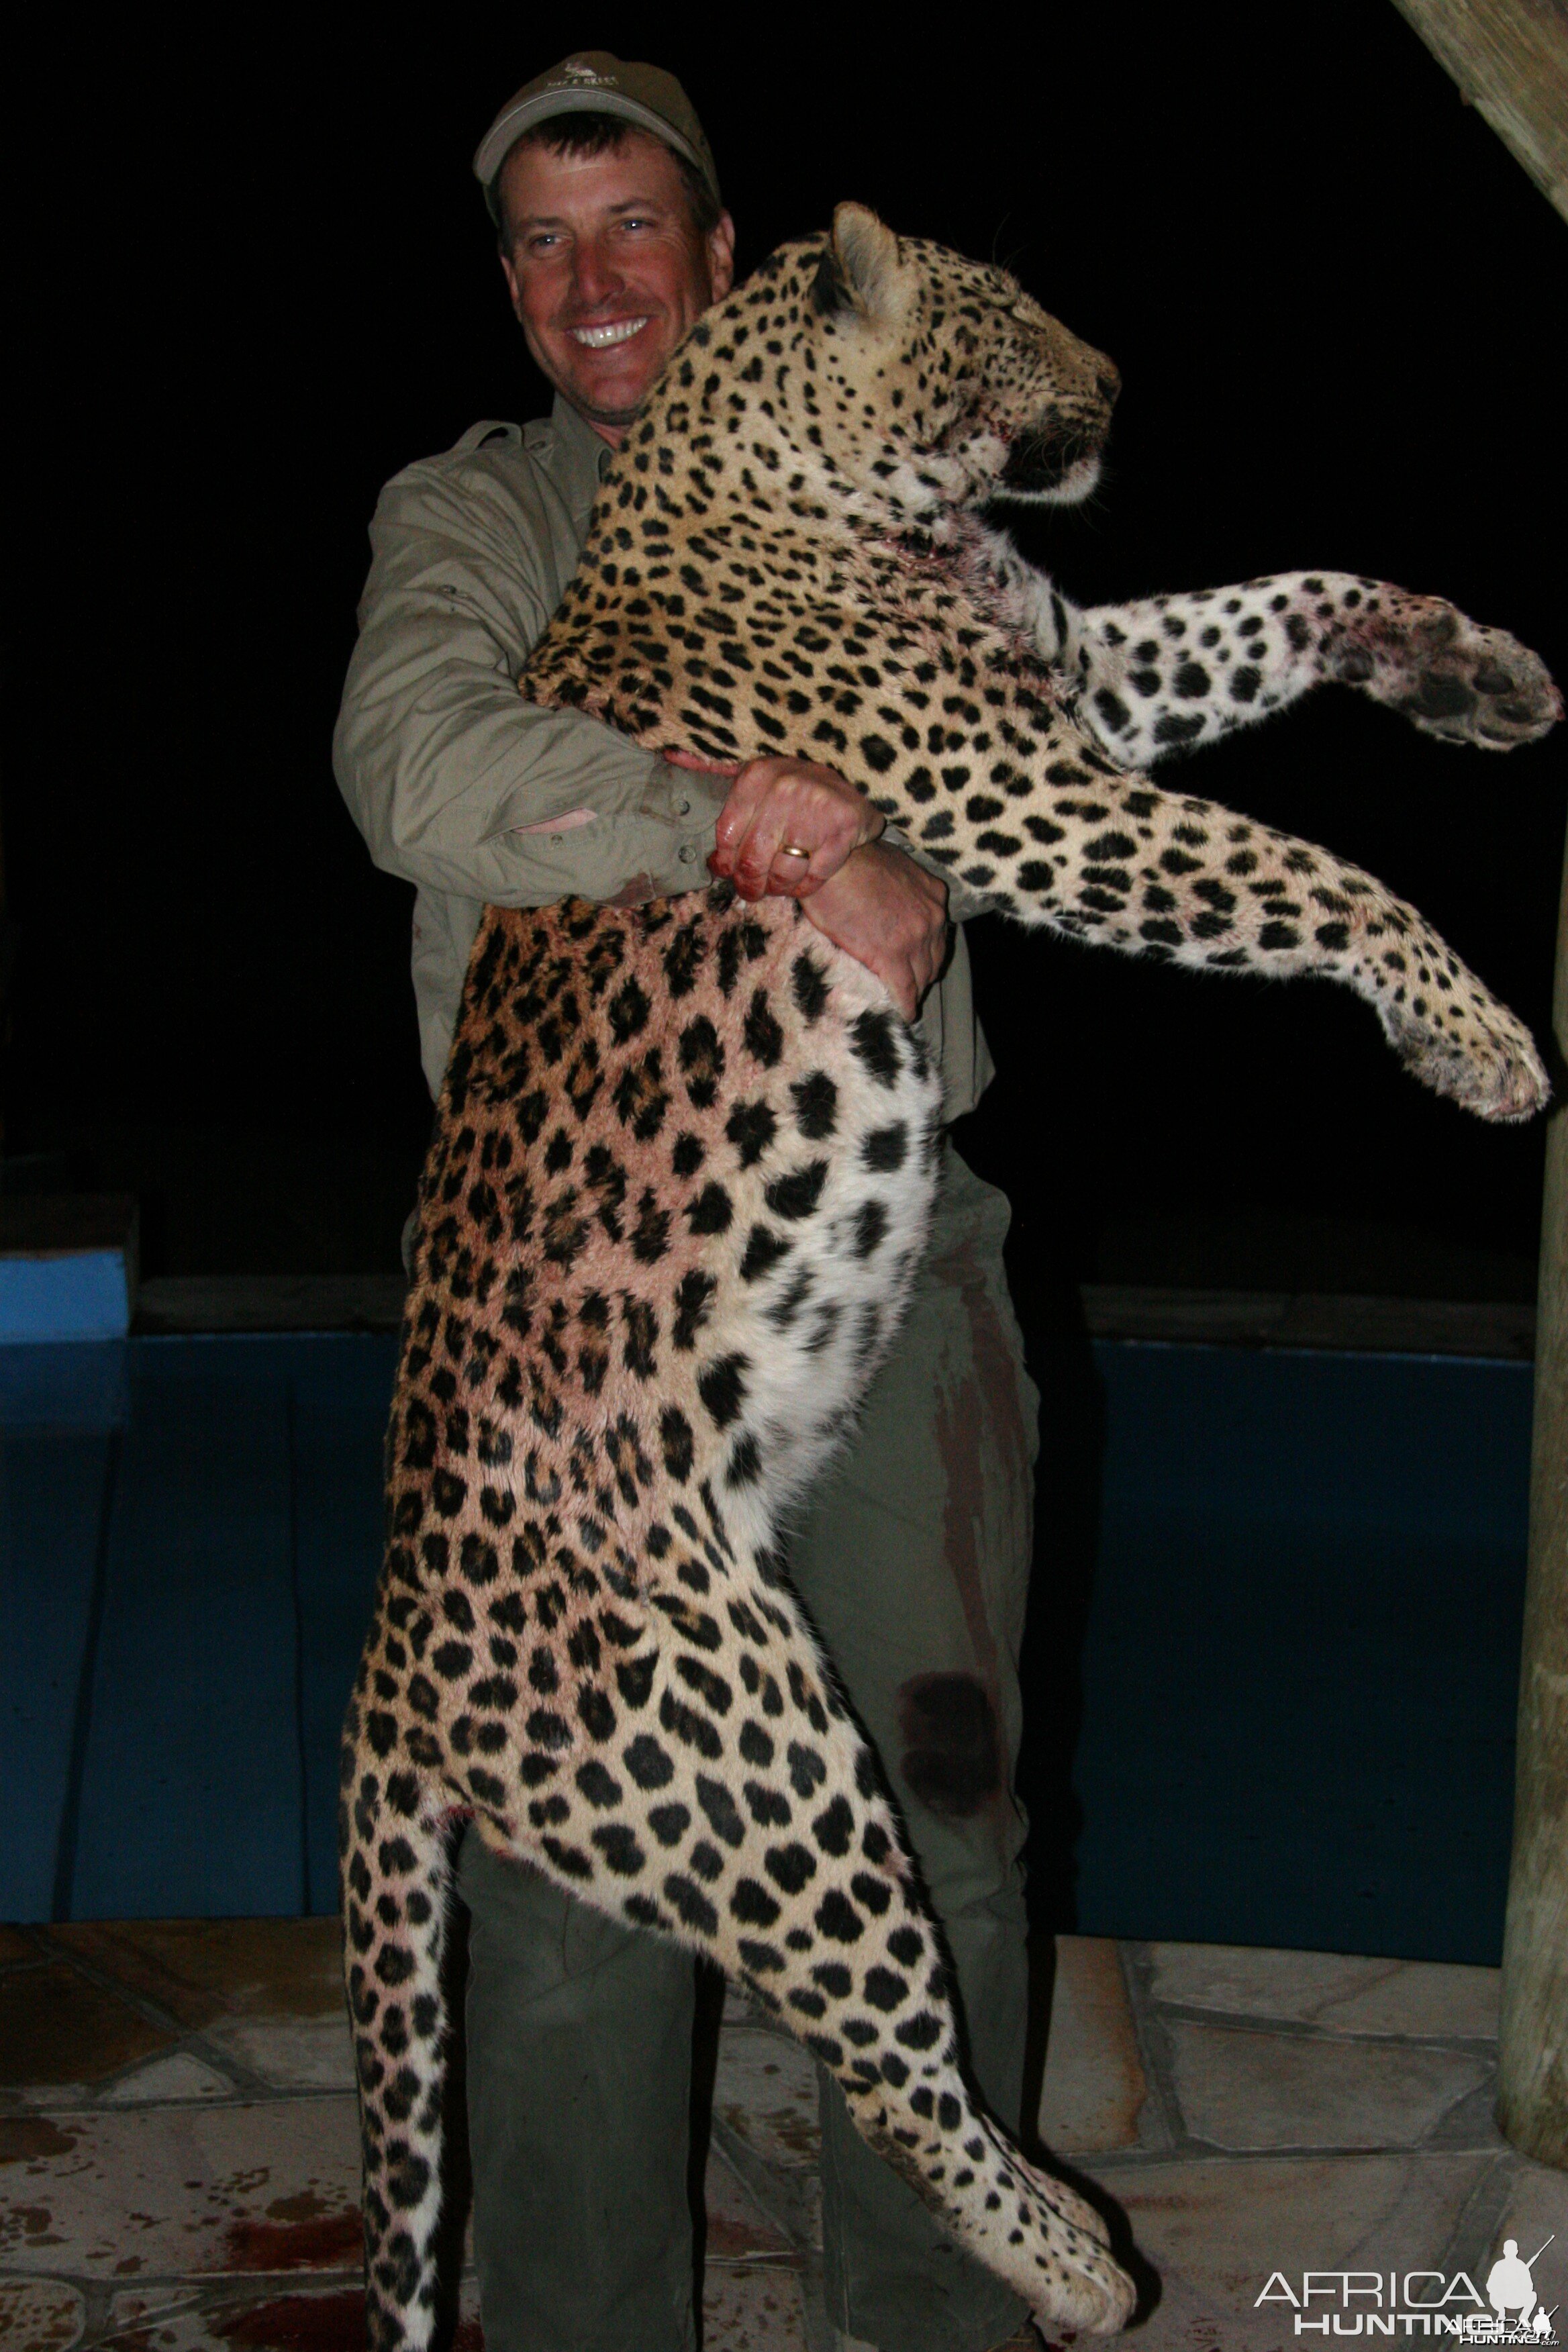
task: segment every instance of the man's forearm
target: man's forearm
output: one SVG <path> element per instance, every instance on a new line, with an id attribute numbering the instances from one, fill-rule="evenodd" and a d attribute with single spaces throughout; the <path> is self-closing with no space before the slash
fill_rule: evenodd
<path id="1" fill-rule="evenodd" d="M 374 637 L 351 672 L 333 750 L 339 782 L 377 864 L 426 889 L 498 904 L 544 904 L 568 893 L 611 898 L 637 877 L 668 891 L 695 887 L 703 877 L 722 790 L 708 778 L 679 772 L 580 713 L 539 711 L 522 701 L 510 677 L 487 678 L 475 666 L 447 661 L 437 673 L 375 675 Z"/>
<path id="2" fill-rule="evenodd" d="M 374 559 L 333 744 L 338 782 L 377 863 L 429 892 L 478 903 L 544 904 L 574 894 L 609 899 L 639 884 L 644 893 L 692 887 L 702 880 L 723 785 L 681 772 L 579 712 L 540 710 L 519 696 L 516 681 L 548 619 L 550 583 L 526 537 L 469 482 L 453 483 L 438 464 L 412 469 L 384 491 L 372 530 Z"/>

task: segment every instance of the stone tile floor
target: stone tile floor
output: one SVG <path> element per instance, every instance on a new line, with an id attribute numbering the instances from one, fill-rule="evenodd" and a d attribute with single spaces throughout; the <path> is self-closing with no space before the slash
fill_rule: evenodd
<path id="1" fill-rule="evenodd" d="M 1303 2271 L 1362 2273 L 1354 2316 L 1370 2306 L 1372 2278 L 1415 2271 L 1481 2280 L 1504 2237 L 1558 2240 L 1534 2274 L 1546 2305 L 1568 2294 L 1568 2179 L 1510 2151 L 1491 2122 L 1498 1980 L 1488 1970 L 1296 1953 L 1061 1938 L 1057 1948 L 1039 2119 L 1045 2141 L 1119 2210 L 1142 2267 L 1143 2311 L 1133 2339 L 1151 2352 L 1268 2352 L 1300 2340 L 1286 2300 L 1257 2301 L 1276 2272 L 1300 2294 Z M 154 1922 L 0 1930 L 0 2342 L 8 2351 L 345 2352 L 363 2343 L 357 2280 L 357 2163 L 350 2072 L 331 1921 Z M 705 2176 L 704 2352 L 832 2352 L 821 2296 L 815 2070 L 796 2045 L 731 2000 L 707 2058 L 714 2081 Z M 480 2352 L 475 2295 L 466 2277 L 457 2352 Z M 1338 2330 L 1359 2334 L 1337 2287 Z"/>

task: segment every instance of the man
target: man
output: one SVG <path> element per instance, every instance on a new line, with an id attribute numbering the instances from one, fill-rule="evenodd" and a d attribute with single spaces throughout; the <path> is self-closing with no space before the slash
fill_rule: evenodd
<path id="1" fill-rule="evenodd" d="M 1537 2299 L 1532 2276 L 1533 2261 L 1544 2251 L 1544 2243 L 1528 2264 L 1519 2257 L 1518 2242 L 1510 2237 L 1504 2242 L 1503 2254 L 1495 2261 L 1487 2275 L 1486 2293 L 1498 2320 L 1508 2323 L 1510 2311 L 1518 2313 L 1514 2325 L 1523 2326 L 1530 2318 Z"/>
<path id="2" fill-rule="evenodd" d="M 665 73 L 593 52 L 570 58 L 508 101 L 474 162 L 497 226 L 507 286 L 531 354 L 556 393 L 548 423 L 476 425 L 448 455 L 413 466 L 386 487 L 372 526 L 374 558 L 334 748 L 340 783 L 378 863 L 416 883 L 413 967 L 426 1077 L 438 1090 L 481 905 L 544 905 L 571 894 L 625 904 L 703 886 L 707 866 L 749 896 L 794 895 L 823 933 L 876 971 L 940 1057 L 950 1118 L 971 1108 L 990 1074 L 961 933 L 949 939 L 946 886 L 886 837 L 876 812 L 834 772 L 797 759 L 755 761 L 729 783 L 671 766 L 580 713 L 531 709 L 515 684 L 574 572 L 596 489 L 641 399 L 689 326 L 732 281 L 733 232 L 704 134 L 679 85 Z M 1006 1207 L 949 1149 L 942 1201 L 910 1314 L 845 1458 L 826 1479 L 791 1547 L 791 1571 L 897 1790 L 956 1965 L 974 2074 L 998 2115 L 1018 2124 L 1026 1996 L 1020 1814 L 1010 1789 L 1020 1722 L 1016 1667 L 1028 1568 L 1036 1412 L 1000 1266 Z M 488 2352 L 686 2352 L 694 2341 L 686 2166 L 693 1974 L 689 1956 L 591 1910 L 466 1836 L 458 1882 L 470 1916 L 467 2030 L 476 2252 Z M 1014 2297 L 959 2250 L 907 2187 L 854 2133 L 837 2086 L 823 2078 L 823 2175 L 826 2299 L 845 2352 L 988 2352 L 1023 2320 Z"/>

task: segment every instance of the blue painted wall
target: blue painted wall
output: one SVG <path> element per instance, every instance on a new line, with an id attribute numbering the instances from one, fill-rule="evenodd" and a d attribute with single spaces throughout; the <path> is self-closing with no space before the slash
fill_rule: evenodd
<path id="1" fill-rule="evenodd" d="M 1528 1482 L 1530 1368 L 1444 1359 L 1278 1353 L 1104 1341 L 1094 1349 L 1106 1425 L 1100 1538 L 1082 1668 L 1085 1710 L 1074 1780 L 1084 1820 L 1078 1848 L 1078 1924 L 1085 1932 L 1293 1946 L 1494 1962 L 1500 1949 Z M 335 1908 L 336 1738 L 380 1560 L 380 1449 L 396 1349 L 391 1336 L 147 1339 L 110 1347 L 0 1349 L 0 1785 L 5 1791 L 0 1918 L 321 1913 Z"/>
<path id="2" fill-rule="evenodd" d="M 15 1919 L 279 1915 L 335 1909 L 336 1745 L 381 1557 L 380 1456 L 396 1349 L 393 1337 L 332 1334 L 308 1338 L 132 1339 L 118 1382 L 100 1349 L 14 1349 L 0 1395 L 0 1780 L 7 1793 L 0 1877 L 0 1916 Z"/>
<path id="3" fill-rule="evenodd" d="M 1511 1820 L 1513 1742 L 1527 1524 L 1532 1371 L 1528 1365 L 1435 1358 L 1267 1352 L 1116 1342 L 1097 1347 L 1107 1432 L 1099 1553 L 1083 1666 L 1085 1711 L 1074 1780 L 1085 1818 L 1079 1843 L 1078 1922 L 1085 1932 L 1389 1954 L 1495 1965 L 1500 1955 Z"/>

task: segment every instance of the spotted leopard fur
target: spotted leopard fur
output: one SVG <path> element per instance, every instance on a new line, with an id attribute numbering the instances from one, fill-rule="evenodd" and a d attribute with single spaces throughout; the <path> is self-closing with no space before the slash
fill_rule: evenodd
<path id="1" fill-rule="evenodd" d="M 940 1094 L 917 1039 L 873 978 L 779 898 L 747 908 L 722 887 L 630 910 L 584 904 L 485 915 L 429 1157 L 388 1457 L 389 1548 L 342 1750 L 346 1960 L 364 2133 L 368 2301 L 373 2347 L 424 2346 L 436 2312 L 448 1832 L 458 1819 L 611 1915 L 694 1944 L 779 2014 L 837 2077 L 858 2126 L 1048 2326 L 1120 2327 L 1132 2298 L 1094 2211 L 1021 2155 L 967 2084 L 942 1946 L 879 1774 L 784 1576 L 779 1531 L 889 1343 L 931 1209 Z M 645 742 L 721 767 L 784 749 L 831 761 L 965 887 L 1025 920 L 1188 964 L 1338 976 L 1368 999 L 1415 1073 L 1488 1118 L 1524 1117 L 1546 1092 L 1531 1041 L 1411 908 L 1328 853 L 1149 782 L 1133 766 L 1275 709 L 1320 678 L 1353 683 L 1436 731 L 1502 746 L 1542 733 L 1560 706 L 1535 657 L 1436 602 L 1327 572 L 1079 613 L 976 516 L 990 499 L 1080 497 L 1093 483 L 1117 379 L 1004 274 L 893 234 L 858 207 L 841 207 L 831 236 L 786 247 L 689 333 L 603 487 L 582 566 L 521 684 L 535 701 L 584 708 Z"/>

